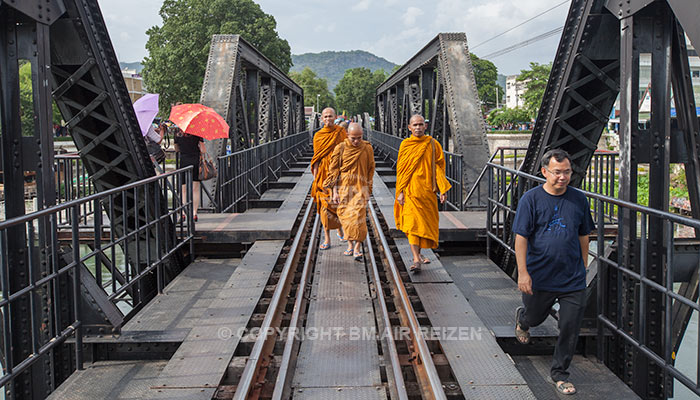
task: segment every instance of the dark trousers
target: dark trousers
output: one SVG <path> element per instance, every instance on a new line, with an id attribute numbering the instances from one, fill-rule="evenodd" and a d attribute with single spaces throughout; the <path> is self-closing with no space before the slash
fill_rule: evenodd
<path id="1" fill-rule="evenodd" d="M 526 330 L 530 328 L 541 324 L 547 317 L 554 303 L 558 301 L 560 305 L 558 327 L 560 332 L 554 352 L 550 375 L 554 381 L 567 381 L 569 376 L 567 370 L 572 360 L 577 342 L 585 308 L 585 290 L 561 293 L 537 290 L 533 290 L 533 295 L 522 294 L 522 298 L 524 306 L 524 310 L 520 315 L 519 323 L 522 329 Z"/>

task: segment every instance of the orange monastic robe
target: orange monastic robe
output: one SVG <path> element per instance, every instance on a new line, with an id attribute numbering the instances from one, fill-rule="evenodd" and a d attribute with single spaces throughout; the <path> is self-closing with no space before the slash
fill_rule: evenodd
<path id="1" fill-rule="evenodd" d="M 418 245 L 422 248 L 436 248 L 438 244 L 439 232 L 439 219 L 436 192 L 444 193 L 452 187 L 446 178 L 444 153 L 441 145 L 429 136 L 425 135 L 419 138 L 412 135 L 401 142 L 397 163 L 396 197 L 403 191 L 405 200 L 403 207 L 395 200 L 394 207 L 394 215 L 397 228 L 407 234 L 410 244 Z M 431 142 L 435 143 L 434 150 Z"/>
<path id="2" fill-rule="evenodd" d="M 336 213 L 336 205 L 332 204 L 331 199 L 332 194 L 331 190 L 323 188 L 323 184 L 328 175 L 328 166 L 330 162 L 330 156 L 335 146 L 345 140 L 347 136 L 346 130 L 338 125 L 331 127 L 324 127 L 315 133 L 313 140 L 314 153 L 311 163 L 312 169 L 318 162 L 318 171 L 314 178 L 311 190 L 311 196 L 316 201 L 317 209 L 323 226 L 327 229 L 338 229 L 340 226 Z"/>
<path id="3" fill-rule="evenodd" d="M 339 196 L 339 203 L 337 207 L 337 214 L 342 226 L 345 239 L 353 241 L 364 241 L 367 235 L 366 210 L 371 193 L 375 168 L 373 148 L 369 142 L 363 140 L 358 147 L 353 146 L 348 138 L 344 142 L 335 147 L 331 157 L 328 177 L 324 183 L 324 187 L 331 189 L 336 185 Z"/>

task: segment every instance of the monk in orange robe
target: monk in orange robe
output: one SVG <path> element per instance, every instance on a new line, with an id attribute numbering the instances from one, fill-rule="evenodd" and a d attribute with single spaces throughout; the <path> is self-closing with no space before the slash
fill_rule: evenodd
<path id="1" fill-rule="evenodd" d="M 409 270 L 416 272 L 420 271 L 421 264 L 429 263 L 429 259 L 422 257 L 420 253 L 421 248 L 436 248 L 438 244 L 439 228 L 439 218 L 436 195 L 438 192 L 441 204 L 447 199 L 445 193 L 452 187 L 446 178 L 444 153 L 441 145 L 431 137 L 425 135 L 425 119 L 420 115 L 413 115 L 410 120 L 408 128 L 412 135 L 401 142 L 397 163 L 396 199 L 394 206 L 394 215 L 397 228 L 407 234 L 413 257 L 413 263 Z"/>
<path id="2" fill-rule="evenodd" d="M 343 253 L 347 256 L 353 256 L 355 260 L 361 261 L 363 256 L 361 245 L 367 236 L 366 211 L 372 188 L 375 166 L 373 149 L 369 142 L 362 140 L 363 128 L 357 123 L 351 123 L 348 128 L 347 139 L 336 147 L 331 156 L 328 176 L 323 187 L 332 189 L 334 202 L 337 206 L 337 215 L 341 223 L 345 238 L 348 242 L 348 249 Z"/>
<path id="3" fill-rule="evenodd" d="M 325 237 L 324 243 L 319 247 L 323 250 L 330 248 L 330 229 L 339 229 L 338 235 L 342 242 L 345 240 L 343 236 L 341 225 L 336 214 L 336 205 L 332 200 L 332 190 L 323 188 L 323 184 L 328 175 L 328 168 L 330 161 L 330 156 L 336 145 L 344 141 L 347 136 L 346 130 L 338 125 L 335 125 L 336 113 L 333 108 L 327 108 L 322 111 L 322 120 L 325 126 L 315 133 L 313 140 L 314 154 L 311 162 L 311 166 L 314 179 L 311 190 L 311 195 L 314 199 L 316 203 L 318 212 L 324 229 Z"/>

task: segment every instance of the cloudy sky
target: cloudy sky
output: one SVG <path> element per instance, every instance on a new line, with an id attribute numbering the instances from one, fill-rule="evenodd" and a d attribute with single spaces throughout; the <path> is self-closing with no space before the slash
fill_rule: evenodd
<path id="1" fill-rule="evenodd" d="M 568 11 L 569 1 L 526 24 L 482 45 L 479 44 L 563 2 L 563 0 L 437 0 L 433 2 L 409 0 L 257 0 L 264 12 L 276 17 L 278 34 L 290 43 L 293 54 L 331 50 L 366 50 L 397 64 L 404 63 L 440 32 L 465 32 L 472 52 L 482 57 L 554 29 L 563 26 Z M 145 32 L 150 26 L 163 24 L 158 14 L 162 2 L 158 0 L 99 0 L 100 5 L 119 59 L 126 62 L 141 61 L 146 54 L 145 45 L 147 38 Z M 527 67 L 531 61 L 545 63 L 553 60 L 560 36 L 555 36 L 492 59 L 501 74 L 515 74 Z"/>

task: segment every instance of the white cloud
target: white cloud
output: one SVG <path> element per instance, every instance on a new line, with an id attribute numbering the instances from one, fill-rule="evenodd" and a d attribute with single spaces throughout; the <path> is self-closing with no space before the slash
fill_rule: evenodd
<path id="1" fill-rule="evenodd" d="M 364 11 L 368 9 L 369 9 L 370 4 L 370 0 L 362 0 L 355 4 L 356 5 L 352 6 L 352 10 L 355 11 Z"/>
<path id="2" fill-rule="evenodd" d="M 385 0 L 386 7 L 387 6 L 391 6 L 395 5 L 399 3 L 399 0 Z"/>
<path id="3" fill-rule="evenodd" d="M 411 6 L 406 11 L 401 18 L 405 26 L 411 26 L 415 24 L 417 19 L 425 13 L 419 8 Z"/>

